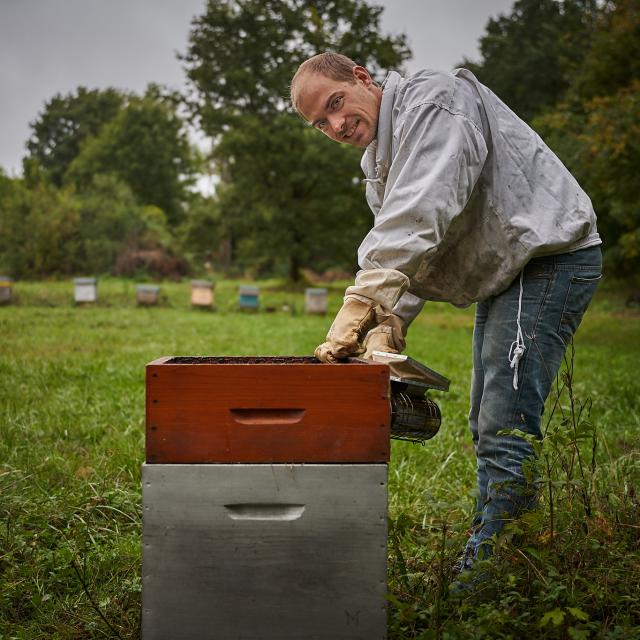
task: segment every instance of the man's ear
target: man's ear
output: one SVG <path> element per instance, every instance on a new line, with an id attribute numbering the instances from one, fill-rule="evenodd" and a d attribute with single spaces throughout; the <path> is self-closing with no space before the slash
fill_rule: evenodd
<path id="1" fill-rule="evenodd" d="M 362 66 L 357 65 L 353 67 L 352 71 L 355 81 L 363 83 L 367 87 L 374 83 L 368 71 Z"/>

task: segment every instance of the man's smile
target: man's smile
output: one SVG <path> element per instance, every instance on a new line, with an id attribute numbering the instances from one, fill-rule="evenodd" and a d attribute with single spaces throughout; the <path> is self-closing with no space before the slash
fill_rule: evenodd
<path id="1" fill-rule="evenodd" d="M 342 137 L 346 139 L 351 137 L 355 132 L 357 128 L 360 121 L 359 119 L 356 119 L 354 123 L 352 125 L 346 132 Z"/>

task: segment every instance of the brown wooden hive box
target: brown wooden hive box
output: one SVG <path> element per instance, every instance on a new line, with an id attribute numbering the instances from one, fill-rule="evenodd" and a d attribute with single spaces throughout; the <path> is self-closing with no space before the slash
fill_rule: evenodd
<path id="1" fill-rule="evenodd" d="M 336 365 L 322 364 L 312 357 L 164 357 L 148 364 L 146 368 L 146 463 L 269 463 L 336 462 L 340 463 L 385 462 L 389 459 L 390 413 L 388 365 L 352 361 Z"/>

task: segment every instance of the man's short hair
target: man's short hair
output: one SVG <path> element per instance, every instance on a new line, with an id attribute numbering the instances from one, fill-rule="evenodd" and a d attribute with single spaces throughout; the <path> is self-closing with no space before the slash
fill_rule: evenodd
<path id="1" fill-rule="evenodd" d="M 296 90 L 299 79 L 306 73 L 317 73 L 338 81 L 349 82 L 354 83 L 353 72 L 353 68 L 358 64 L 346 56 L 338 53 L 330 52 L 325 52 L 316 55 L 303 62 L 298 68 L 292 79 L 290 89 L 290 94 L 291 102 L 295 110 L 298 111 L 297 92 Z"/>

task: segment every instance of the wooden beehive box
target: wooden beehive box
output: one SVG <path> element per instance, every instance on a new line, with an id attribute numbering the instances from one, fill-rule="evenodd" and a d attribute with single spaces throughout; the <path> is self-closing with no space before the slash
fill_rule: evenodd
<path id="1" fill-rule="evenodd" d="M 387 365 L 359 362 L 337 365 L 322 365 L 313 357 L 273 358 L 222 357 L 218 358 L 165 357 L 146 365 L 146 380 L 146 459 L 148 463 L 301 462 L 387 462 L 389 455 L 389 369 Z"/>
<path id="2" fill-rule="evenodd" d="M 146 462 L 143 466 L 143 595 L 142 636 L 144 640 L 237 640 L 251 638 L 266 640 L 382 640 L 386 638 L 387 462 L 389 455 L 389 368 L 385 365 L 356 362 L 325 366 L 312 358 L 166 357 L 147 364 Z"/>
<path id="3" fill-rule="evenodd" d="M 97 279 L 89 277 L 90 278 L 74 278 L 74 299 L 76 303 L 80 303 L 97 302 Z"/>
<path id="4" fill-rule="evenodd" d="M 305 291 L 305 311 L 310 314 L 314 314 L 323 315 L 327 313 L 328 299 L 328 290 L 325 288 L 307 288 Z"/>
<path id="5" fill-rule="evenodd" d="M 211 307 L 213 304 L 213 299 L 214 283 L 210 281 L 200 280 L 193 280 L 191 283 L 191 305 L 198 307 Z"/>
<path id="6" fill-rule="evenodd" d="M 12 296 L 12 279 L 6 276 L 0 276 L 0 304 L 7 304 L 11 302 Z"/>
<path id="7" fill-rule="evenodd" d="M 160 287 L 156 285 L 140 284 L 136 286 L 136 300 L 138 305 L 143 306 L 153 306 L 158 304 Z"/>
<path id="8" fill-rule="evenodd" d="M 259 306 L 259 287 L 255 286 L 239 286 L 239 306 L 241 310 L 258 310 Z"/>

